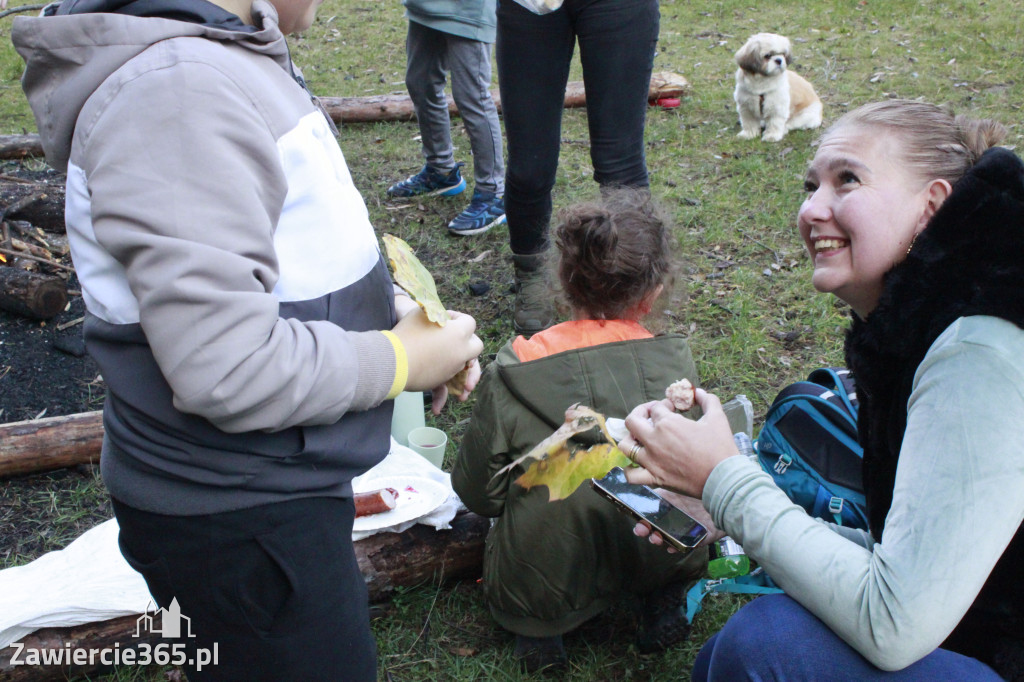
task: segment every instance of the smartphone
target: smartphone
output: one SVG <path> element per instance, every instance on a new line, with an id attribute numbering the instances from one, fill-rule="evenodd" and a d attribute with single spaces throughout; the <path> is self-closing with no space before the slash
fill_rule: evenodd
<path id="1" fill-rule="evenodd" d="M 628 483 L 623 468 L 614 467 L 601 479 L 591 478 L 591 484 L 594 490 L 614 503 L 618 509 L 636 520 L 644 523 L 657 532 L 668 542 L 677 549 L 684 552 L 695 548 L 707 535 L 707 529 L 685 512 L 668 502 L 647 486 Z"/>

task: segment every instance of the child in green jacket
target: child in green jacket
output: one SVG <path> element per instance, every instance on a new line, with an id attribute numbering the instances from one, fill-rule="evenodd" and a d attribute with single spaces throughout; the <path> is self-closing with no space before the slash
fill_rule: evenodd
<path id="1" fill-rule="evenodd" d="M 566 664 L 562 636 L 627 595 L 647 598 L 637 646 L 645 652 L 658 651 L 687 637 L 689 625 L 676 608 L 684 600 L 687 583 L 697 578 L 706 567 L 707 553 L 703 548 L 686 554 L 670 554 L 633 535 L 633 522 L 585 485 L 564 500 L 549 502 L 546 486 L 524 489 L 513 482 L 525 470 L 521 465 L 495 479 L 495 474 L 546 437 L 563 421 L 566 408 L 578 402 L 611 417 L 624 417 L 635 405 L 664 397 L 666 386 L 683 377 L 697 384 L 696 370 L 686 340 L 678 334 L 655 336 L 641 324 L 671 277 L 669 229 L 645 191 L 617 190 L 599 202 L 570 208 L 556 234 L 559 276 L 574 319 L 533 335 L 529 340 L 521 336 L 506 345 L 484 372 L 471 422 L 461 444 L 451 482 L 470 510 L 497 519 L 488 536 L 484 564 L 484 591 L 495 621 L 516 634 L 516 652 L 529 670 Z"/>

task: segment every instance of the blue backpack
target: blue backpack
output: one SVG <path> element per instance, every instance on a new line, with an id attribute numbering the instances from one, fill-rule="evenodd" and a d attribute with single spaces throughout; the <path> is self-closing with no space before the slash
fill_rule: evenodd
<path id="1" fill-rule="evenodd" d="M 839 525 L 865 529 L 868 525 L 862 479 L 863 451 L 857 440 L 857 422 L 858 406 L 853 378 L 847 369 L 825 368 L 813 371 L 808 378 L 785 387 L 772 403 L 755 444 L 755 449 L 761 466 L 790 498 L 813 516 L 833 521 Z"/>
<path id="2" fill-rule="evenodd" d="M 862 481 L 863 451 L 858 442 L 857 433 L 858 404 L 853 379 L 847 369 L 825 368 L 813 371 L 806 380 L 791 384 L 782 389 L 768 410 L 765 422 L 753 447 L 762 467 L 793 502 L 803 507 L 810 515 L 832 521 L 840 525 L 867 529 L 867 516 Z M 688 591 L 686 616 L 690 624 L 701 609 L 701 602 L 709 593 L 767 594 L 783 592 L 759 566 L 748 575 L 715 580 L 701 579 Z"/>

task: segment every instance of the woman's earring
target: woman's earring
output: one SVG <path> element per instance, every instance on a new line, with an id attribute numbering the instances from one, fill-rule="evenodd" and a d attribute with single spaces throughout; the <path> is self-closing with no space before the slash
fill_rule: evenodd
<path id="1" fill-rule="evenodd" d="M 913 237 L 911 242 L 906 251 L 906 255 L 909 255 L 911 252 L 918 236 L 921 233 L 915 233 Z"/>

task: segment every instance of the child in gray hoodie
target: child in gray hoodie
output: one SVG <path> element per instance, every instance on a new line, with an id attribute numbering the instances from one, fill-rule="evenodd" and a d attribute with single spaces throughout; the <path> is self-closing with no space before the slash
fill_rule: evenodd
<path id="1" fill-rule="evenodd" d="M 15 19 L 11 38 L 27 64 L 23 81 L 50 165 L 67 173 L 66 221 L 71 249 L 87 310 L 83 334 L 107 384 L 101 469 L 120 528 L 119 544 L 127 561 L 143 575 L 157 603 L 189 620 L 174 646 L 191 679 L 376 679 L 375 652 L 368 624 L 367 595 L 350 540 L 354 511 L 351 482 L 388 453 L 392 398 L 402 391 L 439 387 L 482 350 L 472 317 L 456 313 L 444 328 L 429 323 L 414 302 L 394 290 L 365 207 L 326 117 L 290 60 L 284 34 L 308 28 L 320 0 L 66 0 L 48 7 L 40 17 Z M 198 665 L 216 651 L 217 665 Z"/>

